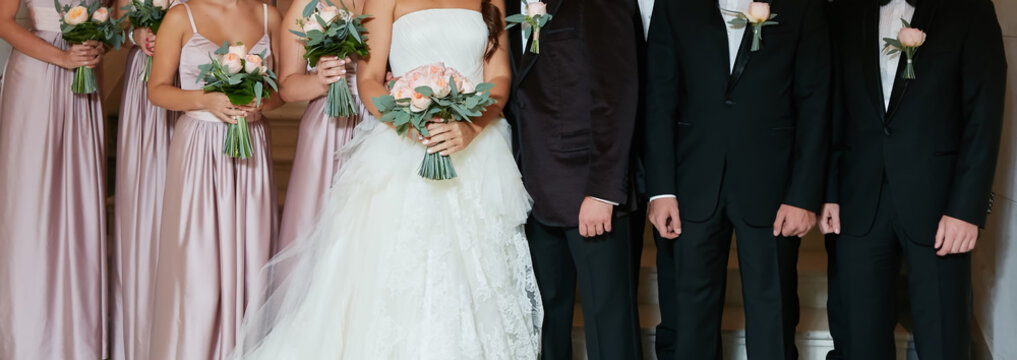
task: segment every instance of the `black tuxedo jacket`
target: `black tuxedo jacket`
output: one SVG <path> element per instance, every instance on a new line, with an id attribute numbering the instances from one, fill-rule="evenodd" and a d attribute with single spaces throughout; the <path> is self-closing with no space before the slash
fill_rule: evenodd
<path id="1" fill-rule="evenodd" d="M 933 244 L 940 217 L 948 215 L 980 226 L 984 226 L 999 145 L 1004 102 L 1006 64 L 1001 32 L 992 3 L 988 0 L 919 0 L 910 25 L 927 32 L 927 39 L 914 56 L 915 80 L 903 80 L 905 57 L 900 62 L 888 110 L 884 105 L 879 66 L 879 52 L 883 42 L 878 33 L 880 11 L 876 0 L 838 1 L 834 6 L 838 16 L 835 24 L 836 90 L 830 179 L 826 201 L 841 204 L 842 233 L 865 235 L 873 225 L 883 177 L 892 194 L 897 217 L 911 240 L 924 244 Z"/>
<path id="2" fill-rule="evenodd" d="M 716 209 L 722 184 L 745 212 L 745 220 L 752 225 L 771 226 L 781 203 L 815 211 L 821 208 L 826 169 L 831 72 L 829 38 L 824 13 L 824 0 L 771 0 L 771 9 L 779 24 L 763 28 L 762 48 L 751 53 L 752 30 L 747 28 L 732 72 L 730 66 L 726 27 L 717 0 L 657 0 L 649 32 L 647 120 L 646 131 L 647 187 L 649 195 L 677 194 L 682 220 L 701 221 L 710 217 Z"/>
<path id="3" fill-rule="evenodd" d="M 540 55 L 522 51 L 521 32 L 518 26 L 509 30 L 514 76 L 510 102 L 505 112 L 515 128 L 517 154 L 526 187 L 534 199 L 533 215 L 548 225 L 577 226 L 580 204 L 587 195 L 622 204 L 615 212 L 623 214 L 634 205 L 629 164 L 631 146 L 639 102 L 638 47 L 643 38 L 636 0 L 546 0 L 552 19 L 540 32 Z M 507 0 L 507 14 L 519 14 L 519 0 Z"/>

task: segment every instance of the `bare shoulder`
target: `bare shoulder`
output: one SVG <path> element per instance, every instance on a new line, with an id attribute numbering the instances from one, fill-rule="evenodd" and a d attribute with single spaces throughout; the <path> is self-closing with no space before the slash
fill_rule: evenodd
<path id="1" fill-rule="evenodd" d="M 160 35 L 168 31 L 174 33 L 183 32 L 186 30 L 190 29 L 190 22 L 187 10 L 183 4 L 180 4 L 172 7 L 168 10 L 163 19 L 159 28 Z"/>

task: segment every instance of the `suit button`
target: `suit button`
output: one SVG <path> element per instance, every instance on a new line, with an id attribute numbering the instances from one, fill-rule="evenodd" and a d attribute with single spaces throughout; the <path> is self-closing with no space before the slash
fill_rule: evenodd
<path id="1" fill-rule="evenodd" d="M 730 107 L 736 105 L 736 104 L 733 100 L 729 99 L 725 100 L 724 104 Z"/>
<path id="2" fill-rule="evenodd" d="M 882 130 L 886 137 L 887 135 L 888 137 L 892 135 L 892 131 L 889 126 L 883 126 Z"/>

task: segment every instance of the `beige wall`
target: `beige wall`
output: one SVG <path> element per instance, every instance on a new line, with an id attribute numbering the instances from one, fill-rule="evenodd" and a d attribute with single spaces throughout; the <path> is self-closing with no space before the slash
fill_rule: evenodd
<path id="1" fill-rule="evenodd" d="M 989 217 L 987 226 L 974 253 L 973 283 L 974 287 L 974 304 L 976 321 L 994 359 L 1017 359 L 1017 281 L 1017 228 L 1017 0 L 994 0 L 1002 27 L 1009 65 L 1006 115 L 1002 135 L 1002 146 L 994 185 L 995 199 L 993 210 Z"/>

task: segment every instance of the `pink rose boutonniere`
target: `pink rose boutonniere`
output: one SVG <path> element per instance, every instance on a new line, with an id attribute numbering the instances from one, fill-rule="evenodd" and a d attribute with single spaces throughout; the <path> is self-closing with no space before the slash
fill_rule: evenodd
<path id="1" fill-rule="evenodd" d="M 907 63 L 904 74 L 904 79 L 908 80 L 912 80 L 916 78 L 913 63 L 913 58 L 917 49 L 924 44 L 926 37 L 926 33 L 921 30 L 914 28 L 905 20 L 901 20 L 905 26 L 900 30 L 896 39 L 890 38 L 884 38 L 885 43 L 884 50 L 890 55 L 900 52 L 905 54 Z"/>
<path id="2" fill-rule="evenodd" d="M 506 22 L 509 23 L 506 29 L 512 28 L 514 25 L 526 24 L 530 26 L 523 26 L 523 38 L 529 38 L 532 32 L 532 37 L 529 51 L 536 54 L 540 54 L 540 48 L 539 41 L 541 28 L 546 25 L 547 22 L 551 20 L 552 15 L 547 13 L 547 7 L 545 2 L 528 2 L 524 14 L 516 14 L 506 18 Z"/>
<path id="3" fill-rule="evenodd" d="M 766 26 L 776 25 L 780 23 L 772 20 L 778 16 L 770 13 L 770 4 L 762 2 L 751 2 L 746 12 L 741 12 L 725 10 L 730 13 L 735 14 L 735 18 L 729 21 L 729 24 L 738 27 L 751 26 L 753 33 L 753 40 L 751 50 L 753 52 L 760 50 L 762 39 L 762 28 Z"/>

